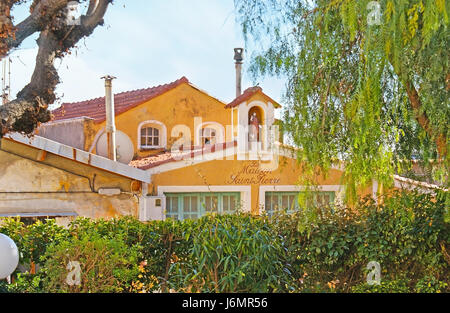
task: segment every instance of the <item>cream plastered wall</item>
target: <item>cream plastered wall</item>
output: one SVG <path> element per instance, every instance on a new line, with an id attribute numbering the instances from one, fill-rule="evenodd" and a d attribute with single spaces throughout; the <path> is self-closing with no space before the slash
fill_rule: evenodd
<path id="1" fill-rule="evenodd" d="M 0 152 L 0 213 L 25 213 L 74 212 L 81 216 L 96 218 L 109 218 L 126 215 L 138 216 L 140 183 L 129 178 L 95 168 L 49 153 L 43 154 L 40 150 L 2 138 Z M 97 192 L 102 188 L 118 188 L 122 190 L 121 194 L 110 196 L 101 195 Z"/>

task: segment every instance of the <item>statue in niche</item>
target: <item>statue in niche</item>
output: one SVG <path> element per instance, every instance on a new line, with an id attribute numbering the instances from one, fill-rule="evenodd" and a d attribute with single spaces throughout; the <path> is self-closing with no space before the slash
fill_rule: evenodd
<path id="1" fill-rule="evenodd" d="M 259 141 L 259 132 L 260 124 L 256 114 L 256 112 L 254 112 L 250 118 L 250 121 L 249 138 L 251 142 L 255 142 Z"/>

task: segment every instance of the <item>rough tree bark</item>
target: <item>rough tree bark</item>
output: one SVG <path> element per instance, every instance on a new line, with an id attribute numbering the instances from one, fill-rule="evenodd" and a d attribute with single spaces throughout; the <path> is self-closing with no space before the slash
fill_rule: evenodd
<path id="1" fill-rule="evenodd" d="M 417 121 L 419 124 L 426 132 L 430 138 L 433 138 L 436 144 L 440 157 L 441 158 L 447 155 L 447 140 L 445 134 L 441 133 L 437 134 L 431 128 L 429 119 L 426 113 L 421 111 L 422 106 L 420 98 L 418 93 L 412 82 L 408 81 L 405 83 L 405 87 L 409 100 Z"/>
<path id="2" fill-rule="evenodd" d="M 86 15 L 81 16 L 79 25 L 68 25 L 66 21 L 67 11 L 67 5 L 72 0 L 33 0 L 30 11 L 30 15 L 18 25 L 14 25 L 10 13 L 11 9 L 15 4 L 19 4 L 22 0 L 0 0 L 0 58 L 4 58 L 15 48 L 19 47 L 23 40 L 35 33 L 40 33 L 37 43 L 39 48 L 34 71 L 30 83 L 20 91 L 15 99 L 0 107 L 0 138 L 10 131 L 17 131 L 29 134 L 41 123 L 49 121 L 52 117 L 47 107 L 56 100 L 55 89 L 60 80 L 54 65 L 55 59 L 61 57 L 77 44 L 79 40 L 92 34 L 96 27 L 103 24 L 103 18 L 109 5 L 114 0 L 90 0 Z"/>

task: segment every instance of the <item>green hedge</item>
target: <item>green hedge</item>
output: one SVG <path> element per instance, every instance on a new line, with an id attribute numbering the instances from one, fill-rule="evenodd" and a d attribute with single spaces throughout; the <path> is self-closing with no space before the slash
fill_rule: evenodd
<path id="1" fill-rule="evenodd" d="M 450 236 L 449 224 L 444 221 L 446 195 L 434 199 L 430 196 L 412 193 L 397 193 L 384 200 L 384 205 L 377 205 L 369 198 L 361 200 L 354 208 L 317 208 L 299 211 L 294 214 L 280 213 L 271 218 L 264 216 L 237 215 L 207 216 L 198 220 L 141 222 L 129 217 L 105 221 L 78 218 L 66 228 L 60 227 L 50 220 L 27 226 L 15 219 L 4 220 L 0 227 L 0 233 L 5 233 L 16 242 L 21 252 L 21 263 L 26 265 L 32 262 L 40 264 L 37 274 L 15 273 L 15 283 L 8 286 L 0 282 L 0 292 L 252 292 L 449 292 Z M 381 267 L 381 284 L 369 286 L 365 281 L 369 271 L 365 268 L 370 261 L 377 261 Z M 66 281 L 70 269 L 66 266 L 72 261 L 78 261 L 81 267 L 81 286 L 69 286 Z"/>
<path id="2" fill-rule="evenodd" d="M 299 291 L 325 291 L 358 292 L 368 291 L 383 292 L 390 288 L 394 292 L 426 292 L 422 286 L 423 281 L 433 277 L 435 285 L 441 286 L 435 292 L 449 292 L 450 238 L 450 225 L 444 221 L 445 201 L 448 194 L 441 195 L 436 199 L 424 194 L 395 192 L 384 200 L 383 205 L 376 205 L 371 197 L 360 201 L 354 209 L 325 208 L 300 211 L 292 215 L 278 215 L 272 223 L 277 233 L 283 236 L 285 245 L 289 250 L 288 254 L 293 270 L 293 276 L 300 280 Z M 380 263 L 382 286 L 370 286 L 365 282 L 369 271 L 365 268 L 371 260 Z"/>

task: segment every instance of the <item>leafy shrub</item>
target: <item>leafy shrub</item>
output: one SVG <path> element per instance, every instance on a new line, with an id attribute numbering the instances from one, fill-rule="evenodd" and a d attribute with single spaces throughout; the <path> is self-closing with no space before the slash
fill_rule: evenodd
<path id="1" fill-rule="evenodd" d="M 290 272 L 284 261 L 285 252 L 280 239 L 272 230 L 270 226 L 264 219 L 252 217 L 247 215 L 224 215 L 220 216 L 207 216 L 200 219 L 192 225 L 185 234 L 186 241 L 192 238 L 192 244 L 189 249 L 190 255 L 183 260 L 175 260 L 170 269 L 173 274 L 170 284 L 172 288 L 179 291 L 199 292 L 255 292 L 286 291 L 290 276 Z"/>
<path id="2" fill-rule="evenodd" d="M 361 200 L 354 208 L 328 207 L 303 209 L 290 215 L 282 211 L 270 218 L 243 214 L 204 217 L 197 220 L 175 221 L 171 220 L 142 223 L 130 217 L 109 220 L 78 218 L 66 228 L 60 227 L 50 220 L 26 226 L 17 219 L 6 219 L 0 226 L 0 231 L 14 239 L 21 253 L 21 264 L 39 263 L 41 268 L 36 274 L 16 273 L 14 283 L 10 285 L 0 284 L 0 291 L 7 292 L 195 292 L 450 292 L 450 229 L 444 218 L 447 198 L 413 193 L 394 193 L 379 206 L 370 198 Z M 69 261 L 78 261 L 82 267 L 82 286 L 69 286 L 64 282 L 68 274 L 67 265 Z M 381 285 L 370 286 L 365 283 L 368 272 L 366 266 L 371 261 L 378 261 L 381 267 Z"/>
<path id="3" fill-rule="evenodd" d="M 38 293 L 43 291 L 42 282 L 42 278 L 40 274 L 31 274 L 27 272 L 25 273 L 17 273 L 14 283 L 10 285 L 4 285 L 8 287 L 4 292 L 21 293 Z"/>
<path id="4" fill-rule="evenodd" d="M 100 235 L 92 236 L 85 235 L 80 238 L 74 237 L 70 240 L 64 241 L 49 247 L 43 259 L 46 260 L 42 270 L 44 278 L 43 284 L 45 292 L 120 292 L 128 290 L 131 286 L 130 282 L 138 275 L 138 251 L 129 247 L 122 240 L 102 238 Z M 73 274 L 67 270 L 70 262 L 79 262 L 80 266 L 80 284 L 67 284 L 67 278 Z"/>
<path id="5" fill-rule="evenodd" d="M 9 287 L 6 281 L 0 281 L 0 293 L 9 293 Z"/>
<path id="6" fill-rule="evenodd" d="M 375 284 L 374 285 L 370 285 L 366 283 L 362 283 L 353 287 L 352 288 L 352 292 L 357 293 L 406 293 L 411 292 L 409 288 L 406 281 L 402 280 L 394 280 L 392 281 L 381 281 L 379 285 Z"/>
<path id="7" fill-rule="evenodd" d="M 6 219 L 3 219 L 0 225 L 0 232 L 10 237 L 16 244 L 20 253 L 20 263 L 26 265 L 39 264 L 41 256 L 45 254 L 47 247 L 51 245 L 67 239 L 70 235 L 68 231 L 62 227 L 56 224 L 55 220 L 51 219 L 43 221 L 39 220 L 35 223 L 27 226 L 17 218 L 10 218 Z"/>
<path id="8" fill-rule="evenodd" d="M 275 216 L 272 222 L 275 229 L 283 237 L 292 269 L 299 291 L 315 292 L 320 291 L 352 291 L 352 287 L 364 283 L 367 274 L 366 265 L 371 261 L 380 262 L 382 278 L 387 283 L 378 289 L 390 286 L 398 291 L 403 289 L 395 287 L 392 282 L 405 281 L 411 291 L 419 279 L 427 275 L 442 277 L 448 282 L 450 259 L 448 255 L 450 236 L 449 224 L 444 222 L 445 202 L 443 198 L 434 199 L 430 195 L 413 193 L 395 192 L 389 197 L 385 197 L 383 205 L 377 205 L 372 198 L 367 198 L 359 202 L 355 208 L 315 208 L 305 209 L 290 215 L 282 212 Z"/>
<path id="9" fill-rule="evenodd" d="M 416 292 L 423 293 L 440 293 L 446 290 L 448 290 L 448 283 L 446 282 L 441 281 L 437 279 L 433 276 L 425 276 L 424 278 L 420 279 L 417 283 L 415 287 Z"/>

